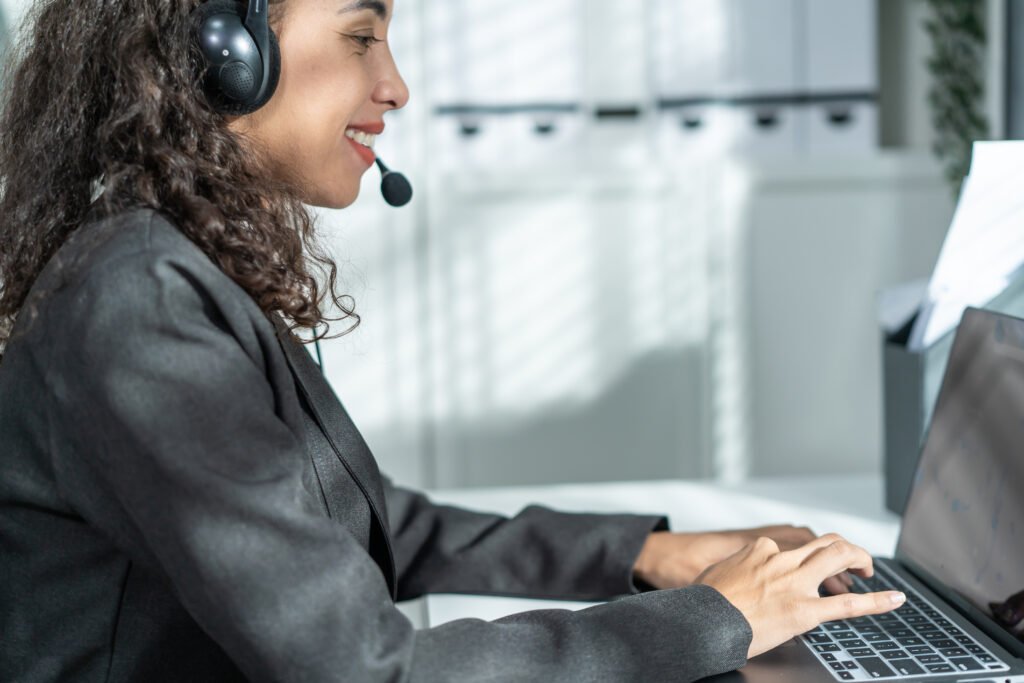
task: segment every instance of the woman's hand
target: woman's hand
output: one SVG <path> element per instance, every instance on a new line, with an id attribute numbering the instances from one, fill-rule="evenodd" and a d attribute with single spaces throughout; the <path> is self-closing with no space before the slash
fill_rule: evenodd
<path id="1" fill-rule="evenodd" d="M 795 549 L 782 552 L 775 540 L 765 537 L 758 538 L 721 562 L 710 567 L 697 577 L 695 582 L 713 587 L 743 613 L 752 628 L 753 636 L 748 652 L 748 659 L 769 650 L 823 622 L 891 611 L 899 606 L 905 598 L 902 593 L 895 591 L 862 594 L 850 593 L 819 598 L 818 588 L 825 579 L 851 568 L 866 577 L 873 574 L 872 557 L 864 549 L 850 543 L 837 534 L 827 534 Z"/>
<path id="2" fill-rule="evenodd" d="M 648 537 L 634 565 L 634 575 L 656 588 L 674 588 L 689 585 L 708 567 L 728 557 L 760 537 L 766 537 L 776 542 L 782 551 L 791 550 L 802 546 L 818 537 L 808 528 L 789 525 L 773 525 L 749 529 L 729 530 L 713 532 L 652 532 Z M 825 589 L 831 594 L 846 593 L 853 581 L 845 572 L 833 577 L 827 577 L 823 583 Z"/>

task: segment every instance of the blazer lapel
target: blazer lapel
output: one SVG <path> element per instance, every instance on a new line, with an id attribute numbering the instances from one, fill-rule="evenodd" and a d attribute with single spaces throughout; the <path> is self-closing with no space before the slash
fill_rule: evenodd
<path id="1" fill-rule="evenodd" d="M 280 316 L 274 316 L 280 342 L 288 362 L 319 426 L 337 458 L 351 475 L 365 496 L 373 514 L 381 528 L 389 569 L 384 571 L 394 600 L 397 594 L 394 557 L 390 542 L 390 532 L 380 471 L 366 443 L 341 403 L 309 354 L 293 337 Z M 327 489 L 325 495 L 332 517 L 339 520 L 344 518 L 339 502 Z M 329 490 L 332 483 L 326 479 L 322 484 Z"/>

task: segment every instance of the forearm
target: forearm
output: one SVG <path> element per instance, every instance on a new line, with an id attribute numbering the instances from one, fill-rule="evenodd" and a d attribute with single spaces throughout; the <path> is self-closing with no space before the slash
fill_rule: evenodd
<path id="1" fill-rule="evenodd" d="M 409 599 L 427 593 L 467 593 L 584 600 L 604 600 L 615 596 L 640 592 L 645 587 L 634 584 L 633 566 L 651 530 L 668 528 L 667 517 L 652 515 L 567 513 L 532 504 L 511 518 L 434 503 L 422 494 L 394 486 L 385 478 L 385 491 L 399 577 L 399 599 Z"/>

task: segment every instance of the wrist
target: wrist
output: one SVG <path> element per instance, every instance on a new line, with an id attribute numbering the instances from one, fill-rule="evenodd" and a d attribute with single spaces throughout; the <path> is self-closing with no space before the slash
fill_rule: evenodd
<path id="1" fill-rule="evenodd" d="M 672 533 L 668 531 L 657 531 L 649 533 L 635 561 L 633 568 L 633 575 L 646 583 L 654 585 L 652 579 L 656 576 L 662 553 L 664 540 L 666 536 Z"/>

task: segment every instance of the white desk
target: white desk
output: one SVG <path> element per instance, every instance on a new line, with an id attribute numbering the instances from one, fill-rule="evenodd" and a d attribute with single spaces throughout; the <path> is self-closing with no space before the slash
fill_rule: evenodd
<path id="1" fill-rule="evenodd" d="M 788 523 L 811 528 L 817 534 L 835 531 L 876 555 L 891 556 L 895 549 L 900 517 L 884 509 L 883 483 L 880 475 L 831 475 L 753 479 L 735 486 L 692 480 L 438 490 L 426 491 L 432 500 L 474 509 L 512 515 L 530 503 L 539 503 L 560 510 L 582 512 L 629 512 L 666 514 L 674 531 L 716 530 Z M 407 615 L 416 612 L 412 603 L 421 603 L 422 625 L 434 626 L 457 618 L 472 617 L 491 620 L 522 611 L 555 608 L 580 609 L 597 603 L 440 594 L 405 603 Z"/>

